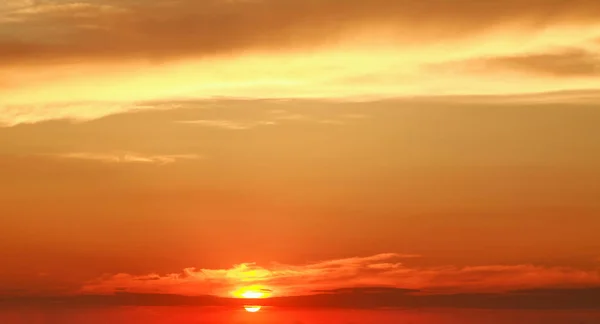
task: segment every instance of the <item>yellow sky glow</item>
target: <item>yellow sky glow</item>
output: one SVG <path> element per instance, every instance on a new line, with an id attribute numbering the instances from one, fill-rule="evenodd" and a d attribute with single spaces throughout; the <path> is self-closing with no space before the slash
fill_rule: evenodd
<path id="1" fill-rule="evenodd" d="M 254 299 L 267 298 L 271 296 L 270 290 L 264 286 L 260 285 L 253 285 L 249 286 L 246 286 L 239 288 L 232 292 L 232 295 L 237 298 Z"/>

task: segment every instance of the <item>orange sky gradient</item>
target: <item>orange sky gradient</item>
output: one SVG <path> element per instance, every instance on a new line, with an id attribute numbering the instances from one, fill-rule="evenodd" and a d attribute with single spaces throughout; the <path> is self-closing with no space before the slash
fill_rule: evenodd
<path id="1" fill-rule="evenodd" d="M 228 296 L 250 285 L 274 297 L 306 295 L 343 288 L 383 286 L 414 290 L 422 294 L 506 293 L 525 289 L 579 289 L 600 287 L 600 38 L 600 1 L 585 0 L 561 1 L 324 0 L 180 1 L 89 0 L 0 0 L 0 297 L 129 293 Z"/>

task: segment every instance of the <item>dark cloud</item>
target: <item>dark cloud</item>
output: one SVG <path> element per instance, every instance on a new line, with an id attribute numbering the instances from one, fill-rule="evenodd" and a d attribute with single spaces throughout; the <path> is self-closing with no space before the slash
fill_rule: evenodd
<path id="1" fill-rule="evenodd" d="M 405 292 L 403 293 L 419 292 L 419 290 L 411 289 L 404 289 L 392 287 L 379 287 L 375 286 L 373 287 L 356 287 L 342 288 L 327 290 L 315 290 L 314 293 L 319 294 L 376 294 L 387 293 L 391 292 L 398 293 Z"/>
<path id="2" fill-rule="evenodd" d="M 405 289 L 384 288 L 378 291 L 358 289 L 349 289 L 344 292 L 294 297 L 284 297 L 266 301 L 265 305 L 296 307 L 331 307 L 354 308 L 371 308 L 394 307 L 403 308 L 426 307 L 475 308 L 494 309 L 596 309 L 600 307 L 596 300 L 600 300 L 600 288 L 533 290 L 508 293 L 477 293 L 435 294 L 413 293 Z"/>
<path id="3" fill-rule="evenodd" d="M 377 290 L 373 287 L 369 289 L 354 288 L 335 293 L 333 292 L 312 295 L 269 298 L 260 300 L 260 305 L 269 306 L 303 308 L 351 308 L 355 309 L 364 308 L 370 309 L 379 308 L 437 308 L 441 307 L 458 308 L 502 309 L 600 309 L 600 288 L 564 289 L 516 291 L 509 293 L 418 294 L 409 292 L 405 289 L 386 288 Z M 226 306 L 237 307 L 249 303 L 248 299 L 223 298 L 212 296 L 186 296 L 167 294 L 141 294 L 121 292 L 110 295 L 90 295 L 51 297 L 17 297 L 0 299 L 0 306 L 23 305 L 52 305 L 58 303 L 69 306 L 125 306 L 156 306 L 169 305 L 186 306 L 190 305 L 201 306 Z"/>
<path id="4" fill-rule="evenodd" d="M 376 25 L 396 28 L 398 40 L 421 42 L 425 40 L 460 37 L 480 32 L 503 23 L 521 23 L 521 29 L 542 27 L 560 22 L 593 22 L 600 14 L 600 2 L 589 0 L 560 1 L 556 0 L 449 1 L 443 0 L 371 0 L 265 0 L 261 1 L 182 0 L 178 1 L 114 1 L 69 3 L 53 1 L 13 13 L 5 27 L 12 32 L 0 40 L 0 59 L 4 62 L 27 60 L 31 62 L 42 59 L 144 57 L 160 59 L 174 56 L 228 54 L 255 48 L 286 49 L 330 43 L 357 28 Z"/>

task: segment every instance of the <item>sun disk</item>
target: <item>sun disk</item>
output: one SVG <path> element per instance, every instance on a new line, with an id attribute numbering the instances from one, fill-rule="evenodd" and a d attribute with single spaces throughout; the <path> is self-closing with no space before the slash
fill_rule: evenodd
<path id="1" fill-rule="evenodd" d="M 261 308 L 261 306 L 244 306 L 245 310 L 248 312 L 254 313 L 259 311 Z"/>

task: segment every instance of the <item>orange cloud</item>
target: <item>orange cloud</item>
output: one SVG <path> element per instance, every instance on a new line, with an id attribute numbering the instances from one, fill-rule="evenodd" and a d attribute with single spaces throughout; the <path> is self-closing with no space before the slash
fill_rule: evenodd
<path id="1" fill-rule="evenodd" d="M 600 75 L 600 54 L 595 52 L 578 49 L 561 49 L 563 50 L 551 51 L 544 53 L 533 53 L 517 55 L 482 58 L 469 61 L 448 63 L 461 65 L 470 70 L 475 71 L 483 71 L 510 72 L 519 73 L 525 75 L 531 74 L 558 78 L 563 77 L 579 78 L 584 77 L 592 78 Z"/>
<path id="2" fill-rule="evenodd" d="M 139 293 L 165 293 L 191 295 L 212 294 L 226 296 L 241 287 L 252 285 L 259 285 L 273 291 L 273 296 L 305 295 L 321 291 L 349 287 L 385 286 L 419 290 L 425 293 L 503 292 L 522 289 L 579 287 L 600 286 L 600 271 L 587 271 L 570 268 L 548 267 L 529 265 L 511 265 L 460 267 L 443 267 L 427 268 L 407 266 L 400 261 L 418 256 L 388 253 L 365 257 L 359 257 L 326 261 L 301 265 L 272 264 L 268 268 L 249 263 L 237 265 L 229 269 L 204 269 L 188 268 L 181 273 L 164 275 L 154 274 L 139 276 L 119 274 L 98 279 L 88 283 L 80 291 L 84 293 L 112 293 L 116 291 L 123 291 Z"/>
<path id="3" fill-rule="evenodd" d="M 505 0 L 492 3 L 472 1 L 451 2 L 436 0 L 375 0 L 367 2 L 356 0 L 343 1 L 331 0 L 308 1 L 302 0 L 225 1 L 221 0 L 196 1 L 188 0 L 174 2 L 152 1 L 113 1 L 48 1 L 35 5 L 29 2 L 13 2 L 6 8 L 12 8 L 8 14 L 14 23 L 7 25 L 17 30 L 25 24 L 20 38 L 9 38 L 0 43 L 0 59 L 6 64 L 14 61 L 84 57 L 143 57 L 158 58 L 194 54 L 210 55 L 255 48 L 294 48 L 331 43 L 365 29 L 379 28 L 392 31 L 393 39 L 411 43 L 469 36 L 504 25 L 516 24 L 523 30 L 531 30 L 558 24 L 592 24 L 600 13 L 600 6 L 596 1 L 578 0 L 567 2 L 536 0 L 531 1 Z M 40 42 L 36 40 L 40 33 L 49 36 L 50 42 Z M 52 32 L 41 26 L 53 26 Z"/>

